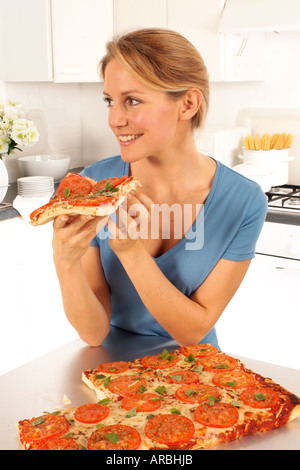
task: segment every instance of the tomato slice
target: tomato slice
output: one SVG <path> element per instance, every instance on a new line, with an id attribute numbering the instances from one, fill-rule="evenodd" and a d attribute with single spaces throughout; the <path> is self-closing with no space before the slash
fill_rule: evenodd
<path id="1" fill-rule="evenodd" d="M 199 377 L 197 373 L 187 370 L 185 371 L 175 371 L 168 375 L 168 378 L 171 383 L 183 384 L 198 383 L 199 381 Z"/>
<path id="2" fill-rule="evenodd" d="M 247 405 L 256 408 L 273 408 L 278 404 L 279 400 L 279 396 L 276 391 L 268 387 L 260 386 L 254 386 L 256 387 L 251 387 L 243 391 L 240 396 L 241 400 Z"/>
<path id="3" fill-rule="evenodd" d="M 172 414 L 162 414 L 155 416 L 148 421 L 145 427 L 145 433 L 148 438 L 152 440 L 163 444 L 170 445 L 177 445 L 188 441 L 194 436 L 195 430 L 193 422 L 188 418 L 184 416 L 180 415 Z"/>
<path id="4" fill-rule="evenodd" d="M 220 394 L 217 388 L 206 384 L 201 383 L 197 384 L 185 384 L 178 388 L 175 392 L 175 397 L 181 401 L 185 403 L 201 403 L 207 401 L 211 397 L 219 398 Z"/>
<path id="5" fill-rule="evenodd" d="M 170 354 L 170 355 L 163 356 L 162 354 L 157 354 L 159 355 L 146 356 L 142 358 L 140 362 L 142 366 L 146 368 L 159 369 L 164 369 L 172 367 L 179 361 L 178 356 L 174 354 L 174 355 Z"/>
<path id="6" fill-rule="evenodd" d="M 195 344 L 197 345 L 188 346 L 184 346 L 180 348 L 180 352 L 185 356 L 189 356 L 189 354 L 191 354 L 195 357 L 206 357 L 214 355 L 219 352 L 218 348 L 213 346 L 209 344 Z"/>
<path id="7" fill-rule="evenodd" d="M 225 403 L 217 402 L 212 407 L 209 403 L 204 403 L 198 407 L 196 409 L 194 413 L 194 419 L 201 424 L 205 426 L 218 428 L 222 428 L 234 426 L 237 422 L 239 418 L 239 414 L 237 408 L 229 403 Z"/>
<path id="8" fill-rule="evenodd" d="M 137 394 L 133 396 L 125 397 L 122 400 L 122 407 L 126 410 L 130 410 L 135 407 L 137 412 L 151 412 L 156 410 L 161 407 L 161 397 L 153 393 L 143 393 L 141 394 Z"/>
<path id="9" fill-rule="evenodd" d="M 198 359 L 196 362 L 197 365 L 202 365 L 204 370 L 206 371 L 213 372 L 222 372 L 236 369 L 238 365 L 237 360 L 223 353 L 221 353 L 216 355 L 205 358 Z"/>
<path id="10" fill-rule="evenodd" d="M 74 173 L 70 173 L 62 180 L 57 190 L 56 195 L 57 198 L 65 198 L 69 196 L 80 195 L 87 195 L 91 193 L 93 186 L 91 182 L 86 178 L 79 174 Z"/>
<path id="11" fill-rule="evenodd" d="M 47 439 L 61 436 L 65 434 L 68 430 L 70 426 L 66 418 L 63 416 L 48 414 L 50 415 L 44 415 L 37 418 L 33 418 L 29 420 L 25 420 L 21 422 L 22 427 L 20 434 L 21 441 L 30 444 L 38 444 Z"/>
<path id="12" fill-rule="evenodd" d="M 70 438 L 66 438 L 62 437 L 63 438 L 57 438 L 49 439 L 37 447 L 37 450 L 80 450 L 80 446 L 78 444 L 74 439 Z"/>
<path id="13" fill-rule="evenodd" d="M 126 362 L 122 361 L 117 361 L 115 362 L 104 363 L 99 365 L 98 365 L 97 369 L 98 371 L 107 373 L 112 374 L 116 374 L 124 372 L 128 370 L 130 365 Z"/>
<path id="14" fill-rule="evenodd" d="M 121 396 L 130 396 L 135 394 L 139 392 L 140 387 L 146 387 L 146 381 L 138 377 L 128 375 L 124 375 L 111 380 L 110 381 L 107 388 L 111 392 Z"/>
<path id="15" fill-rule="evenodd" d="M 126 176 L 122 176 L 124 177 L 114 177 L 105 179 L 100 181 L 93 186 L 93 191 L 92 189 L 93 194 L 97 192 L 98 191 L 105 189 L 108 182 L 109 183 L 114 187 L 118 186 L 119 185 L 129 177 Z"/>
<path id="16" fill-rule="evenodd" d="M 98 429 L 93 432 L 89 438 L 87 446 L 89 450 L 133 450 L 137 449 L 140 445 L 141 441 L 141 437 L 138 431 L 134 428 L 130 426 L 118 424 L 113 425 L 108 425 Z"/>
<path id="17" fill-rule="evenodd" d="M 106 418 L 109 414 L 109 409 L 107 406 L 95 403 L 90 403 L 92 404 L 87 404 L 79 406 L 76 410 L 74 415 L 76 420 L 82 423 L 90 424 L 99 422 Z"/>
<path id="18" fill-rule="evenodd" d="M 220 372 L 214 375 L 212 382 L 216 385 L 222 388 L 231 389 L 240 389 L 247 388 L 251 386 L 255 385 L 256 381 L 255 377 L 248 373 L 242 370 L 234 370 L 227 372 Z"/>

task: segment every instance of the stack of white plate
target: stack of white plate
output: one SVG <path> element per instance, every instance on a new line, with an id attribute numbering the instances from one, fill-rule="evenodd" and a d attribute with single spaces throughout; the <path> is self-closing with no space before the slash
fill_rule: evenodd
<path id="1" fill-rule="evenodd" d="M 22 177 L 17 180 L 18 194 L 24 197 L 33 197 L 52 196 L 54 189 L 54 181 L 53 177 L 45 176 L 31 176 L 29 177 Z"/>

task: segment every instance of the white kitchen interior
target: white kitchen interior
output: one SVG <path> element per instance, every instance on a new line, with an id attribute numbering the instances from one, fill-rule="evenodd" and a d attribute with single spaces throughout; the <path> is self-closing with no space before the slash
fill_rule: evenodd
<path id="1" fill-rule="evenodd" d="M 118 154 L 118 145 L 107 124 L 107 110 L 102 98 L 103 85 L 97 77 L 97 64 L 104 50 L 105 42 L 113 33 L 136 27 L 167 27 L 181 32 L 195 44 L 204 58 L 211 76 L 211 102 L 206 125 L 198 139 L 199 147 L 230 166 L 239 164 L 243 137 L 247 132 L 260 133 L 290 132 L 295 136 L 289 154 L 295 158 L 289 165 L 288 184 L 300 186 L 300 4 L 297 0 L 142 0 L 0 0 L 0 101 L 11 99 L 21 102 L 40 130 L 40 140 L 35 146 L 24 149 L 22 155 L 55 152 L 71 155 L 71 168 L 83 167 L 102 158 Z M 266 222 L 266 230 L 270 246 L 278 234 L 284 252 L 267 252 L 265 239 L 258 244 L 257 255 L 240 289 L 223 314 L 217 325 L 220 346 L 226 352 L 300 370 L 299 332 L 300 328 L 300 218 L 292 223 Z M 78 337 L 65 318 L 51 255 L 51 226 L 32 228 L 20 216 L 0 221 L 0 249 L 1 271 L 0 294 L 1 327 L 0 332 L 0 375 L 1 375 Z M 22 175 L 16 161 L 19 152 L 5 159 L 12 185 Z"/>

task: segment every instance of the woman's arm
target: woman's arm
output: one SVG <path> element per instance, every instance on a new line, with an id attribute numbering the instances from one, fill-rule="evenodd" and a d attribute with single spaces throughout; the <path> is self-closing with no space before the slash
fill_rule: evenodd
<path id="1" fill-rule="evenodd" d="M 214 325 L 239 286 L 250 264 L 250 260 L 237 262 L 221 259 L 201 286 L 188 298 L 169 281 L 160 270 L 152 257 L 146 251 L 141 243 L 137 243 L 129 252 L 122 251 L 118 257 L 147 309 L 160 324 L 180 346 L 199 343 Z M 117 256 L 119 251 L 115 250 Z"/>
<path id="2" fill-rule="evenodd" d="M 90 242 L 99 228 L 99 220 L 102 227 L 108 218 L 89 218 L 82 216 L 72 218 L 60 215 L 53 224 L 53 256 L 56 270 L 61 290 L 65 313 L 69 321 L 77 331 L 82 340 L 92 346 L 98 346 L 106 337 L 110 328 L 110 296 L 108 287 L 104 277 L 99 254 L 99 249 L 95 247 L 90 247 Z"/>
<path id="3" fill-rule="evenodd" d="M 116 234 L 110 241 L 110 245 L 122 264 L 145 306 L 152 315 L 179 345 L 187 345 L 199 343 L 214 325 L 233 296 L 245 275 L 250 264 L 250 260 L 238 262 L 221 259 L 214 268 L 201 286 L 188 298 L 171 283 L 163 274 L 152 257 L 147 251 L 140 238 L 131 238 L 127 231 L 127 237 L 120 236 L 120 232 L 110 219 L 108 226 L 111 232 Z M 120 208 L 119 214 L 123 212 L 123 226 L 125 226 L 124 219 L 127 216 L 127 227 L 134 227 L 134 220 Z M 144 198 L 144 206 L 149 202 Z M 138 233 L 134 229 L 131 233 Z"/>

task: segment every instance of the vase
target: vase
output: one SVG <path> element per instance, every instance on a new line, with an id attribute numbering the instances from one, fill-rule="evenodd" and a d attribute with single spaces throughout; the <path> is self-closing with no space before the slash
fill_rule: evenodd
<path id="1" fill-rule="evenodd" d="M 4 162 L 0 157 L 0 203 L 2 202 L 5 197 L 7 192 L 9 179 L 7 169 Z"/>

